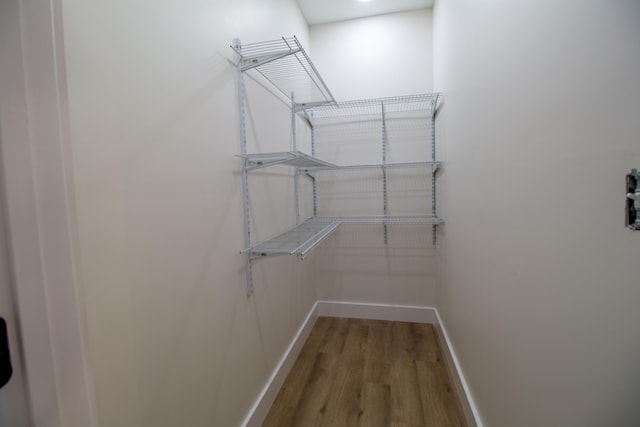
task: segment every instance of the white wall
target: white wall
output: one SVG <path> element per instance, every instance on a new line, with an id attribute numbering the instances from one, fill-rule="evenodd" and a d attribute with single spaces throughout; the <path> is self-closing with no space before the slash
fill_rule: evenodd
<path id="1" fill-rule="evenodd" d="M 431 9 L 310 26 L 313 61 L 338 101 L 426 93 L 432 90 Z M 388 242 L 384 242 L 383 225 L 342 225 L 340 229 L 316 250 L 316 267 L 314 277 L 319 299 L 327 300 L 427 306 L 433 306 L 436 274 L 435 255 L 431 242 L 431 225 L 389 225 Z M 382 215 L 382 175 L 376 170 L 357 171 L 348 170 L 319 178 L 318 215 Z M 382 129 L 355 123 L 352 127 L 340 126 L 317 132 L 316 144 L 319 157 L 338 164 L 374 163 L 382 161 Z M 389 169 L 389 188 L 403 190 L 403 197 L 410 192 L 425 205 L 417 210 L 415 200 L 397 199 L 397 192 L 390 191 L 389 200 L 390 214 L 403 215 L 430 212 L 430 182 L 424 179 L 424 171 L 408 173 Z M 430 129 L 414 131 L 424 141 L 419 148 L 399 128 L 389 130 L 389 161 L 430 161 Z M 413 150 L 409 157 L 401 155 L 407 146 Z M 339 143 L 323 144 L 323 139 Z"/>
<path id="2" fill-rule="evenodd" d="M 7 193 L 4 161 L 8 154 L 7 146 L 16 140 L 21 141 L 19 134 L 22 129 L 20 125 L 20 116 L 24 117 L 25 94 L 24 89 L 19 12 L 19 3 L 15 1 L 0 2 L 0 146 L 2 147 L 0 183 L 2 201 L 0 205 L 0 315 L 7 323 L 8 336 L 13 373 L 11 380 L 0 391 L 0 425 L 26 426 L 29 422 L 27 406 L 26 381 L 23 370 L 22 344 L 19 338 L 19 317 L 17 316 L 16 291 L 12 281 L 10 250 L 8 234 L 9 228 L 6 193 Z"/>
<path id="3" fill-rule="evenodd" d="M 11 278 L 23 352 L 21 361 L 25 370 L 31 420 L 34 425 L 46 427 L 94 426 L 92 397 L 81 316 L 82 307 L 77 298 L 76 265 L 75 205 L 70 187 L 73 178 L 70 163 L 63 47 L 60 23 L 60 2 L 22 2 L 13 0 L 2 3 L 1 86 L 0 118 L 2 154 L 2 173 Z M 23 425 L 17 421 L 13 425 Z"/>
<path id="4" fill-rule="evenodd" d="M 293 0 L 264 1 L 123 1 L 95 2 L 63 0 L 70 129 L 77 202 L 83 292 L 87 316 L 90 357 L 95 382 L 98 418 L 101 426 L 228 426 L 239 425 L 316 298 L 307 278 L 312 258 L 302 263 L 289 256 L 255 262 L 255 294 L 247 299 L 245 288 L 242 209 L 237 102 L 236 97 L 236 70 L 230 45 L 236 36 L 249 43 L 296 34 L 308 44 L 307 26 Z M 251 146 L 267 151 L 289 149 L 289 106 L 248 78 L 248 132 Z M 252 176 L 252 212 L 259 227 L 256 237 L 266 237 L 293 224 L 293 188 L 286 170 L 271 174 L 264 182 Z"/>
<path id="5" fill-rule="evenodd" d="M 311 55 L 314 63 L 337 100 L 342 101 L 433 92 L 432 27 L 432 9 L 420 9 L 420 10 L 382 15 L 366 18 L 310 26 L 311 46 Z"/>
<path id="6" fill-rule="evenodd" d="M 442 282 L 438 289 L 438 305 L 486 426 L 632 426 L 640 420 L 640 369 L 638 258 L 640 235 L 624 228 L 624 176 L 633 167 L 640 167 L 640 83 L 640 3 L 633 1 L 528 1 L 514 2 L 438 0 L 434 11 L 435 89 L 445 93 L 444 119 L 445 169 L 443 173 L 445 221 L 440 238 L 442 254 Z"/>

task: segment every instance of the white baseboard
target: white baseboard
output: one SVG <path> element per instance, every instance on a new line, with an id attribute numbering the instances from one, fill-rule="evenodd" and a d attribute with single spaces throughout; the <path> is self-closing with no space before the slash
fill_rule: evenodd
<path id="1" fill-rule="evenodd" d="M 316 320 L 320 316 L 398 321 L 434 324 L 444 353 L 445 361 L 453 378 L 454 385 L 461 402 L 462 409 L 469 427 L 483 427 L 459 363 L 437 310 L 433 307 L 407 306 L 329 301 L 317 301 L 313 306 L 266 384 L 242 424 L 243 427 L 257 427 L 262 424 L 281 387 L 295 362 Z"/>
<path id="2" fill-rule="evenodd" d="M 327 301 L 317 301 L 318 312 L 318 316 L 337 317 L 345 317 L 363 319 L 385 320 L 435 324 L 437 321 L 436 309 L 432 307 L 410 306 L 378 304 Z"/>
<path id="3" fill-rule="evenodd" d="M 445 362 L 450 373 L 458 396 L 459 396 L 463 413 L 469 427 L 484 427 L 471 394 L 460 365 L 445 328 L 437 310 L 435 310 L 437 320 L 435 324 L 438 338 L 440 342 L 440 345 L 443 350 Z"/>
<path id="4" fill-rule="evenodd" d="M 241 425 L 244 427 L 257 427 L 261 426 L 285 380 L 292 368 L 303 346 L 306 341 L 317 318 L 317 309 L 318 303 L 316 302 L 309 312 L 272 374 Z"/>

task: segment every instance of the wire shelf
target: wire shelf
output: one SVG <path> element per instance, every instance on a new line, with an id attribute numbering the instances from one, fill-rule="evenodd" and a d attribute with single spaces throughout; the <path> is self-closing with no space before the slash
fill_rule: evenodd
<path id="1" fill-rule="evenodd" d="M 298 226 L 264 242 L 247 249 L 242 252 L 249 252 L 252 259 L 283 255 L 297 255 L 304 259 L 312 250 L 328 237 L 342 224 L 440 224 L 444 221 L 438 217 L 416 216 L 365 216 L 363 217 L 318 217 L 309 219 Z"/>
<path id="2" fill-rule="evenodd" d="M 384 164 L 380 163 L 365 164 L 345 165 L 337 165 L 330 169 L 338 171 L 340 170 L 361 169 L 378 169 L 387 168 L 391 169 L 396 168 L 409 168 L 414 167 L 418 168 L 423 167 L 428 167 L 430 172 L 434 172 L 438 170 L 442 165 L 442 161 L 438 161 L 434 162 L 408 162 L 388 163 Z"/>
<path id="3" fill-rule="evenodd" d="M 239 65 L 242 72 L 254 69 L 273 85 L 289 99 L 294 93 L 296 104 L 304 106 L 311 106 L 319 104 L 336 102 L 334 98 L 297 38 L 293 37 L 242 45 L 230 46 L 241 56 Z"/>
<path id="4" fill-rule="evenodd" d="M 309 116 L 313 116 L 314 121 L 325 119 L 339 119 L 343 120 L 347 118 L 373 116 L 380 118 L 384 107 L 385 114 L 392 116 L 397 113 L 404 114 L 414 112 L 423 112 L 432 116 L 436 109 L 441 93 L 432 93 L 430 94 L 423 94 L 392 97 L 339 102 L 331 104 L 315 106 L 305 110 Z"/>
<path id="5" fill-rule="evenodd" d="M 333 217 L 316 217 L 317 220 L 338 222 L 342 224 L 440 224 L 444 222 L 442 219 L 436 216 L 387 216 L 382 215 L 378 216 L 355 216 Z"/>
<path id="6" fill-rule="evenodd" d="M 271 166 L 280 164 L 297 167 L 302 170 L 310 170 L 336 168 L 338 167 L 331 163 L 318 159 L 314 157 L 298 151 L 292 151 L 288 152 L 281 152 L 239 155 L 240 157 L 247 159 L 246 171 L 248 171 Z"/>
<path id="7" fill-rule="evenodd" d="M 312 250 L 332 233 L 340 225 L 339 221 L 311 218 L 294 228 L 273 238 L 248 249 L 252 258 L 257 258 L 280 255 L 297 255 L 303 258 Z"/>

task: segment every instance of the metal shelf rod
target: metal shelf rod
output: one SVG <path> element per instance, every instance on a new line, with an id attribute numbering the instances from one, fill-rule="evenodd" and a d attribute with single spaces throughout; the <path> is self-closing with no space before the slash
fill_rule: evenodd
<path id="1" fill-rule="evenodd" d="M 307 256 L 312 250 L 329 236 L 336 228 L 340 226 L 340 222 L 335 222 L 325 229 L 320 233 L 313 237 L 315 238 L 309 240 L 314 240 L 310 245 L 303 250 L 304 245 L 302 245 L 295 250 L 290 253 L 293 254 L 299 254 L 303 258 Z M 307 245 L 310 242 L 306 242 Z"/>

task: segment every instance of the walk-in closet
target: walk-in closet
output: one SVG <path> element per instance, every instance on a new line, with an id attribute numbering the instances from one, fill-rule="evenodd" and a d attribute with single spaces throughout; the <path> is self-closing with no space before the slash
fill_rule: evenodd
<path id="1" fill-rule="evenodd" d="M 635 426 L 640 418 L 638 360 L 640 217 L 640 2 L 629 0 L 523 0 L 515 2 L 448 0 L 193 0 L 29 1 L 0 1 L 0 230 L 0 425 L 15 427 L 405 426 L 570 427 Z"/>

